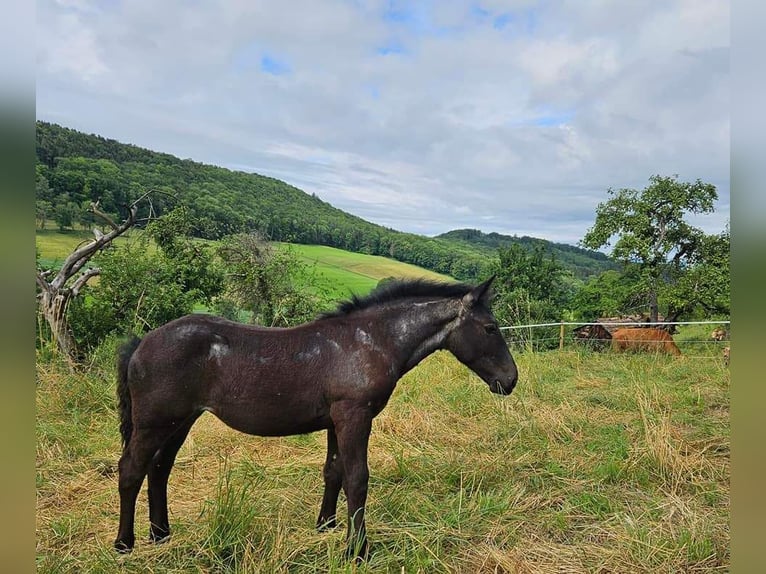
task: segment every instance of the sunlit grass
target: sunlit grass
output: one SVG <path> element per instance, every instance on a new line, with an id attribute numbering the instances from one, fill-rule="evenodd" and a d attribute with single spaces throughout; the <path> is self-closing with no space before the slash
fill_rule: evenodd
<path id="1" fill-rule="evenodd" d="M 370 484 L 367 521 L 372 553 L 369 563 L 356 569 L 342 560 L 345 519 L 337 531 L 321 534 L 313 530 L 322 490 L 323 434 L 278 438 L 249 437 L 229 429 L 210 415 L 202 416 L 179 454 L 169 488 L 172 539 L 164 545 L 149 545 L 145 486 L 137 506 L 137 547 L 131 555 L 119 557 L 110 550 L 117 526 L 116 462 L 119 455 L 118 423 L 113 408 L 114 384 L 106 349 L 90 368 L 73 375 L 55 361 L 38 365 L 37 420 L 37 552 L 39 572 L 326 572 L 630 572 L 727 571 L 729 563 L 729 372 L 720 361 L 643 355 L 558 352 L 517 355 L 521 379 L 510 398 L 493 396 L 479 379 L 445 352 L 431 357 L 400 381 L 387 408 L 375 420 L 370 445 Z"/>

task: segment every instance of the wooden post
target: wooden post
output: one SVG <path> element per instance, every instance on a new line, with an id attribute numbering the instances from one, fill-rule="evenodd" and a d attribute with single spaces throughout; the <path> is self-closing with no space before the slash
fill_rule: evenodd
<path id="1" fill-rule="evenodd" d="M 560 325 L 559 346 L 559 350 L 561 351 L 563 350 L 564 340 L 564 325 L 563 321 Z"/>

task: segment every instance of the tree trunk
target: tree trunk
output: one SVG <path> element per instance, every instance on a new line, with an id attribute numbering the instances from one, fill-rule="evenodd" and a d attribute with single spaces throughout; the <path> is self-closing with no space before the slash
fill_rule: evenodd
<path id="1" fill-rule="evenodd" d="M 75 359 L 77 355 L 77 348 L 76 343 L 68 326 L 68 322 L 66 318 L 66 310 L 71 296 L 71 292 L 67 290 L 54 293 L 45 290 L 42 295 L 40 305 L 41 311 L 51 330 L 53 340 L 61 351 L 69 358 Z"/>
<path id="2" fill-rule="evenodd" d="M 649 295 L 650 301 L 650 322 L 655 324 L 658 320 L 659 314 L 657 294 L 656 290 L 652 290 Z"/>

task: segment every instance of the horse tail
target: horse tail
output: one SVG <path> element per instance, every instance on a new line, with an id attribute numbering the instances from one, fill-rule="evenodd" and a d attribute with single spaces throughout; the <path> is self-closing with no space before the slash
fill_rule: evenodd
<path id="1" fill-rule="evenodd" d="M 117 378 L 117 393 L 120 422 L 120 431 L 122 439 L 122 445 L 124 449 L 129 442 L 133 431 L 132 416 L 132 401 L 128 384 L 128 365 L 131 358 L 141 340 L 137 337 L 133 336 L 132 338 L 121 345 L 118 351 Z"/>

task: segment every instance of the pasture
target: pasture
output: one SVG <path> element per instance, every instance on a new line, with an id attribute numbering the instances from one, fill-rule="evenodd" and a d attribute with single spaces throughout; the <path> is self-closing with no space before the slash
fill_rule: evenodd
<path id="1" fill-rule="evenodd" d="M 334 299 L 347 299 L 352 293 L 365 294 L 375 287 L 380 280 L 387 277 L 413 278 L 418 277 L 451 282 L 452 278 L 416 266 L 382 257 L 350 252 L 326 246 L 277 243 L 278 248 L 292 250 L 314 275 L 314 286 L 325 291 Z M 36 241 L 40 263 L 47 266 L 59 266 L 63 261 L 79 244 L 92 239 L 94 235 L 89 231 L 72 231 L 60 232 L 51 224 L 49 229 L 36 231 Z M 141 232 L 133 229 L 124 236 L 116 239 L 117 246 L 130 240 L 130 236 Z"/>
<path id="2" fill-rule="evenodd" d="M 146 486 L 138 499 L 136 550 L 130 555 L 118 556 L 112 549 L 118 515 L 116 463 L 120 453 L 112 348 L 106 344 L 84 371 L 73 373 L 56 361 L 37 361 L 37 572 L 406 572 L 505 573 L 588 572 L 723 572 L 729 569 L 729 372 L 719 357 L 701 358 L 580 352 L 514 353 L 520 370 L 519 385 L 509 398 L 492 395 L 485 384 L 447 353 L 434 354 L 400 381 L 386 409 L 375 419 L 370 444 L 370 486 L 366 516 L 372 557 L 359 568 L 343 561 L 345 517 L 336 531 L 320 534 L 313 529 L 322 494 L 323 433 L 281 438 L 259 438 L 236 433 L 207 413 L 200 419 L 179 454 L 169 488 L 172 540 L 156 547 L 147 543 Z"/>
<path id="3" fill-rule="evenodd" d="M 362 294 L 369 292 L 380 280 L 388 277 L 409 278 L 423 278 L 440 281 L 452 281 L 450 277 L 412 265 L 383 257 L 350 252 L 326 246 L 293 244 L 279 244 L 295 252 L 306 264 L 315 268 L 320 282 L 338 298 L 347 298 L 351 293 Z"/>

